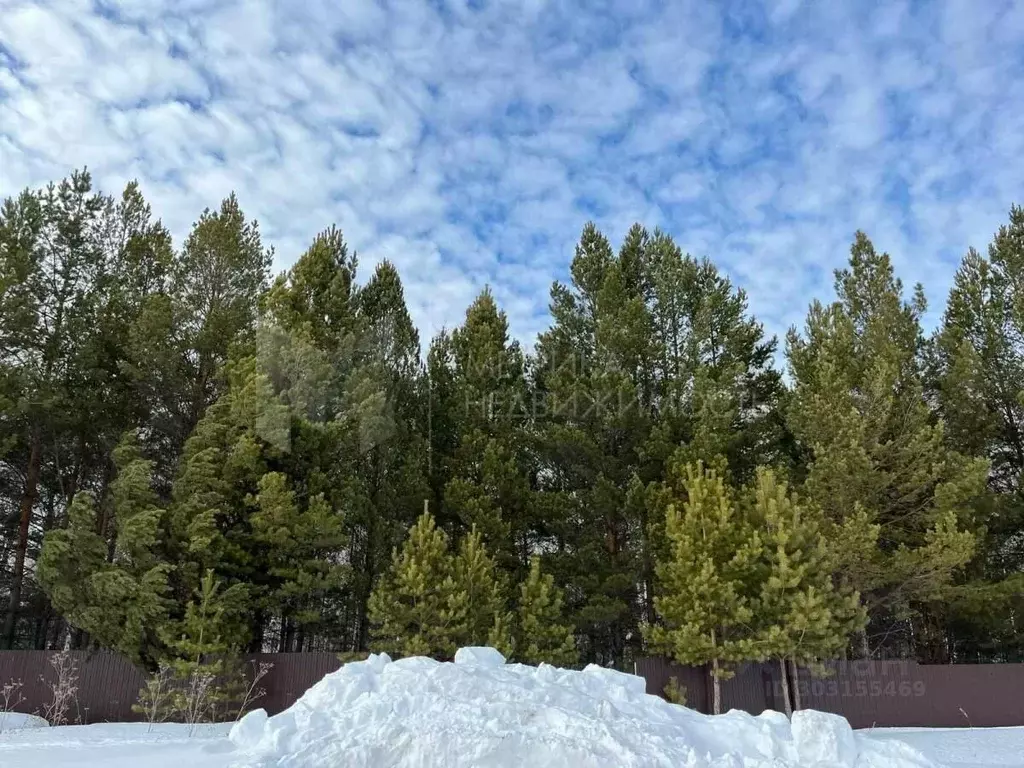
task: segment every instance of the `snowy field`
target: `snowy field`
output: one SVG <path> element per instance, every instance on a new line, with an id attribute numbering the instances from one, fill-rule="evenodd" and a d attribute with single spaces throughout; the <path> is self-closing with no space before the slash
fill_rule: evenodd
<path id="1" fill-rule="evenodd" d="M 738 712 L 711 718 L 646 695 L 640 679 L 592 666 L 583 672 L 508 664 L 492 649 L 462 649 L 452 665 L 419 658 L 392 662 L 383 656 L 348 665 L 317 683 L 289 710 L 269 719 L 260 709 L 233 726 L 199 726 L 193 734 L 183 725 L 111 724 L 49 728 L 32 719 L 9 716 L 0 726 L 0 767 L 5 768 L 301 768 L 510 768 L 529 765 L 533 768 L 812 768 L 983 768 L 1024 765 L 1024 728 L 958 730 L 886 729 L 852 732 L 843 719 L 819 713 L 798 713 L 791 723 L 775 712 L 756 717 Z"/>
<path id="2" fill-rule="evenodd" d="M 228 726 L 203 726 L 190 738 L 185 727 L 174 725 L 159 725 L 151 729 L 141 724 L 111 724 L 32 730 L 6 731 L 0 734 L 0 765 L 4 768 L 83 768 L 97 766 L 105 768 L 230 768 L 238 763 L 238 756 L 227 737 Z M 871 733 L 871 739 L 895 739 L 907 742 L 939 765 L 956 768 L 1024 767 L 1024 728 L 1011 729 L 906 730 L 896 729 L 877 729 Z M 353 765 L 339 762 L 339 766 Z"/>
<path id="3" fill-rule="evenodd" d="M 238 757 L 228 739 L 226 726 L 204 726 L 190 738 L 185 727 L 174 725 L 159 725 L 150 730 L 144 724 L 111 724 L 0 732 L 0 765 L 4 768 L 83 768 L 97 766 L 105 768 L 230 768 L 237 764 Z M 1024 767 L 1024 728 L 1011 729 L 915 730 L 877 729 L 871 733 L 871 739 L 897 739 L 907 742 L 939 765 L 956 768 Z M 352 765 L 340 762 L 339 766 Z"/>
<path id="4" fill-rule="evenodd" d="M 937 764 L 953 768 L 989 768 L 995 766 L 1012 766 L 1019 768 L 1024 765 L 1024 727 L 1014 728 L 962 729 L 875 729 L 869 732 L 871 738 L 899 740 L 910 745 L 929 757 Z"/>

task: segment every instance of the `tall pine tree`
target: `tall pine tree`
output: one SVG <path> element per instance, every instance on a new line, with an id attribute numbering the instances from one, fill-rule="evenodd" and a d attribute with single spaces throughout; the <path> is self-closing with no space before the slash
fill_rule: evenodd
<path id="1" fill-rule="evenodd" d="M 870 655 L 883 641 L 935 661 L 944 657 L 944 645 L 929 628 L 951 582 L 974 554 L 977 504 L 984 494 L 987 462 L 965 458 L 948 447 L 943 425 L 934 421 L 924 393 L 921 318 L 926 306 L 919 287 L 911 301 L 904 301 L 901 282 L 895 277 L 888 254 L 878 253 L 864 233 L 857 233 L 848 268 L 836 272 L 837 301 L 827 306 L 815 301 L 810 308 L 804 333 L 790 332 L 786 349 L 795 388 L 788 420 L 796 436 L 813 454 L 804 491 L 836 525 L 878 526 L 877 547 L 845 549 L 847 556 L 837 567 L 846 584 L 860 592 L 869 611 L 870 629 L 879 639 L 862 636 L 859 651 Z"/>
<path id="2" fill-rule="evenodd" d="M 990 460 L 989 487 L 993 494 L 976 556 L 968 568 L 968 579 L 950 595 L 947 634 L 953 655 L 987 659 L 1024 658 L 1024 632 L 1006 617 L 1020 613 L 1024 591 L 1024 472 L 1024 208 L 1011 208 L 1009 223 L 1000 228 L 984 256 L 970 249 L 957 272 L 941 326 L 933 339 L 932 370 L 934 389 L 951 444 L 962 453 Z"/>

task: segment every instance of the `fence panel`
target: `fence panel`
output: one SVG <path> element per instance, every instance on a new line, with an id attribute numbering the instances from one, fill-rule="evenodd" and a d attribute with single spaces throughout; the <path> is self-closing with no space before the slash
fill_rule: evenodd
<path id="1" fill-rule="evenodd" d="M 71 651 L 70 655 L 78 676 L 77 690 L 67 718 L 72 723 L 115 722 L 133 722 L 144 718 L 131 710 L 146 679 L 145 674 L 120 655 L 106 651 Z M 325 675 L 338 669 L 342 665 L 334 653 L 277 653 L 246 656 L 245 671 L 248 677 L 253 673 L 249 661 L 269 663 L 273 665 L 258 686 L 266 692 L 254 705 L 275 714 L 289 707 L 310 687 Z M 14 711 L 42 715 L 53 698 L 50 687 L 57 677 L 50 660 L 58 653 L 54 651 L 2 651 L 0 655 L 0 687 L 11 681 L 21 681 L 21 686 L 12 703 Z"/>
<path id="2" fill-rule="evenodd" d="M 317 653 L 282 653 L 264 654 L 248 657 L 252 661 L 270 663 L 274 665 L 259 685 L 266 691 L 265 695 L 256 702 L 255 706 L 266 709 L 269 714 L 277 714 L 292 705 L 307 690 L 326 675 L 340 668 L 341 664 L 336 654 L 316 652 Z"/>
<path id="3" fill-rule="evenodd" d="M 713 712 L 713 688 L 708 668 L 680 665 L 661 658 L 643 658 L 636 661 L 634 672 L 645 679 L 647 693 L 661 696 L 672 677 L 676 678 L 679 684 L 686 687 L 686 706 L 707 714 Z M 775 707 L 772 697 L 773 680 L 771 670 L 763 664 L 746 664 L 738 668 L 734 677 L 722 682 L 722 710 L 739 709 L 758 714 L 766 709 Z"/>
<path id="4" fill-rule="evenodd" d="M 841 713 L 856 727 L 886 726 L 901 727 L 955 727 L 972 726 L 987 727 L 1024 725 L 1024 697 L 1019 696 L 1024 684 L 1024 664 L 922 665 L 912 661 L 861 661 L 837 662 L 827 665 L 835 674 L 822 678 L 814 678 L 804 671 L 801 676 L 801 692 L 809 693 L 802 701 L 803 706 Z"/>
<path id="5" fill-rule="evenodd" d="M 921 665 L 912 661 L 887 661 L 860 660 L 825 664 L 828 674 L 816 677 L 802 668 L 797 675 L 801 708 L 811 708 L 843 715 L 855 728 L 882 727 L 987 727 L 1024 725 L 1024 664 L 948 665 Z M 767 707 L 779 711 L 784 709 L 779 664 L 775 663 L 743 666 L 734 679 L 723 683 L 723 709 L 738 708 L 757 715 Z M 706 672 L 701 668 L 683 667 L 664 659 L 648 658 L 637 661 L 636 673 L 646 678 L 648 693 L 660 695 L 669 678 L 675 676 L 697 694 L 687 696 L 687 705 L 705 713 L 711 710 Z"/>
<path id="6" fill-rule="evenodd" d="M 73 651 L 70 655 L 78 676 L 77 693 L 67 717 L 69 721 L 79 723 L 135 720 L 139 717 L 130 711 L 144 680 L 142 673 L 123 657 L 111 652 Z M 21 701 L 13 707 L 14 711 L 42 715 L 53 698 L 51 687 L 56 681 L 56 673 L 51 662 L 57 651 L 10 651 L 0 653 L 0 687 L 12 681 L 21 681 L 21 686 L 13 701 Z"/>

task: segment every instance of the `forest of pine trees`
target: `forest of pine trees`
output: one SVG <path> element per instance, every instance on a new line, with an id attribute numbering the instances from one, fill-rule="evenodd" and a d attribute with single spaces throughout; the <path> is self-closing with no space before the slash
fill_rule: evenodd
<path id="1" fill-rule="evenodd" d="M 466 310 L 463 324 L 422 341 L 406 307 L 399 273 L 388 261 L 364 275 L 337 228 L 319 234 L 283 275 L 270 275 L 272 253 L 233 195 L 200 215 L 184 242 L 175 243 L 134 182 L 115 198 L 97 193 L 85 171 L 6 201 L 0 211 L 0 648 L 108 647 L 147 668 L 216 650 L 423 653 L 446 659 L 462 644 L 490 644 L 525 663 L 626 665 L 651 652 L 714 666 L 719 679 L 747 658 L 806 664 L 836 656 L 908 657 L 934 662 L 1024 660 L 1024 209 L 1015 207 L 987 250 L 965 254 L 937 329 L 925 328 L 923 291 L 905 291 L 887 255 L 858 232 L 831 296 L 817 299 L 780 346 L 749 313 L 746 297 L 712 262 L 684 254 L 668 234 L 633 225 L 618 250 L 592 223 L 584 227 L 563 282 L 550 288 L 550 327 L 524 347 L 511 336 L 505 314 L 486 289 Z"/>

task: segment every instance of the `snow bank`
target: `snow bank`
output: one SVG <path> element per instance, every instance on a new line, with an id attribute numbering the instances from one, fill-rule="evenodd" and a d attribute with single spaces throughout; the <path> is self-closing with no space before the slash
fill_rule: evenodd
<path id="1" fill-rule="evenodd" d="M 851 727 L 845 718 L 837 715 L 811 710 L 797 712 L 793 714 L 791 725 L 793 739 L 799 761 L 805 765 L 855 766 L 858 755 L 858 750 Z"/>
<path id="2" fill-rule="evenodd" d="M 385 768 L 500 768 L 526 766 L 533 768 L 657 768 L 928 768 L 934 764 L 900 743 L 868 743 L 841 718 L 817 713 L 800 713 L 792 724 L 781 713 L 767 712 L 757 718 L 736 710 L 713 718 L 645 694 L 643 679 L 591 665 L 582 672 L 505 663 L 497 650 L 460 649 L 453 664 L 417 657 L 392 662 L 386 655 L 374 655 L 364 661 L 348 664 L 317 683 L 291 708 L 269 719 L 261 710 L 249 714 L 233 727 L 230 738 L 237 749 L 234 765 L 252 768 Z"/>
<path id="3" fill-rule="evenodd" d="M 0 712 L 0 732 L 32 728 L 48 727 L 49 723 L 43 718 L 35 715 L 12 712 Z"/>

